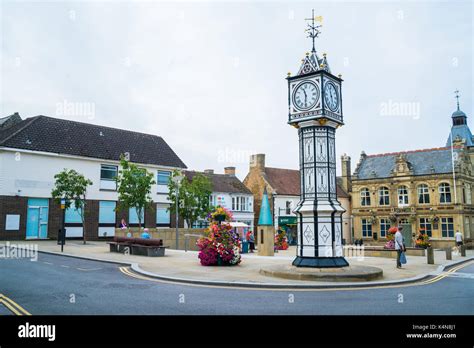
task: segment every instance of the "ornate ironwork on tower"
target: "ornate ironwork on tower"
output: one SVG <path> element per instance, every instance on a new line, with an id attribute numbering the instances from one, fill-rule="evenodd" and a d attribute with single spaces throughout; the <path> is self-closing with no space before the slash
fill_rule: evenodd
<path id="1" fill-rule="evenodd" d="M 314 41 L 320 33 L 319 26 L 315 25 L 315 21 L 322 22 L 322 16 L 316 17 L 313 10 L 308 29 L 309 35 L 313 44 L 311 53 L 307 53 L 296 76 L 287 76 L 288 86 L 289 118 L 288 123 L 298 129 L 299 137 L 299 146 L 301 189 L 301 197 L 295 211 L 298 217 L 298 234 L 297 257 L 293 262 L 293 266 L 304 267 L 344 267 L 349 265 L 343 256 L 342 235 L 342 215 L 345 211 L 337 200 L 336 191 L 336 171 L 335 132 L 337 128 L 343 124 L 341 84 L 343 80 L 331 74 L 325 53 L 321 59 L 316 52 Z"/>

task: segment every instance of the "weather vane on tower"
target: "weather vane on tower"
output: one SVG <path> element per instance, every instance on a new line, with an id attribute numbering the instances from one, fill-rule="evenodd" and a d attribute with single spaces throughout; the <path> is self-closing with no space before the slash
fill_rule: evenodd
<path id="1" fill-rule="evenodd" d="M 455 97 L 457 100 L 457 107 L 458 111 L 460 109 L 459 104 L 459 96 L 460 98 L 459 94 L 459 90 L 455 90 L 454 93 L 455 93 Z"/>
<path id="2" fill-rule="evenodd" d="M 307 23 L 308 28 L 304 31 L 309 34 L 308 35 L 307 37 L 312 39 L 312 52 L 316 52 L 315 47 L 315 38 L 317 38 L 321 32 L 321 31 L 318 29 L 322 27 L 322 24 L 316 25 L 314 21 L 322 23 L 324 17 L 320 16 L 315 17 L 314 10 L 313 8 L 312 11 L 312 18 L 305 18 L 305 21 L 309 21 L 311 22 Z"/>

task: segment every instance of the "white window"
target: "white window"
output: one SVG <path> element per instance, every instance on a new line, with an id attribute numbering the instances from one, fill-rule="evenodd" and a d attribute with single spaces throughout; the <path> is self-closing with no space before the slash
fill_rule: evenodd
<path id="1" fill-rule="evenodd" d="M 441 183 L 439 186 L 440 203 L 451 203 L 451 192 L 449 183 Z"/>
<path id="2" fill-rule="evenodd" d="M 117 188 L 116 183 L 116 179 L 118 172 L 118 167 L 114 165 L 107 165 L 103 164 L 102 166 L 101 164 L 100 181 L 100 189 L 105 190 L 116 190 Z"/>
<path id="3" fill-rule="evenodd" d="M 380 187 L 379 190 L 379 205 L 383 206 L 387 206 L 390 205 L 389 190 L 387 187 Z"/>
<path id="4" fill-rule="evenodd" d="M 369 221 L 368 219 L 361 219 L 362 225 L 362 236 L 365 237 L 372 237 L 372 225 Z"/>
<path id="5" fill-rule="evenodd" d="M 370 193 L 368 189 L 369 188 L 363 188 L 362 190 L 361 188 L 360 194 L 361 202 L 361 206 L 370 206 Z"/>
<path id="6" fill-rule="evenodd" d="M 420 184 L 417 189 L 418 195 L 418 203 L 421 204 L 430 204 L 429 189 L 428 185 L 424 184 Z"/>
<path id="7" fill-rule="evenodd" d="M 432 226 L 429 218 L 421 218 L 419 219 L 420 225 L 420 232 L 429 236 L 430 238 L 432 235 Z"/>
<path id="8" fill-rule="evenodd" d="M 400 186 L 398 189 L 398 205 L 400 206 L 404 206 L 408 205 L 409 201 L 408 200 L 408 190 L 406 186 Z"/>
<path id="9" fill-rule="evenodd" d="M 441 219 L 441 223 L 442 237 L 454 237 L 454 227 L 453 218 L 451 217 L 442 217 Z"/>
<path id="10" fill-rule="evenodd" d="M 385 238 L 387 236 L 387 232 L 390 227 L 390 220 L 386 218 L 381 218 L 380 221 L 380 236 Z"/>

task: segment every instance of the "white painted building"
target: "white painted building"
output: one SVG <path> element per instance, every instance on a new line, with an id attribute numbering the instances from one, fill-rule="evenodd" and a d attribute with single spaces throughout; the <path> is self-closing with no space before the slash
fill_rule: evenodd
<path id="1" fill-rule="evenodd" d="M 234 222 L 241 222 L 249 226 L 249 228 L 253 230 L 254 217 L 253 202 L 253 195 L 235 175 L 235 167 L 225 167 L 225 174 L 215 174 L 213 170 L 205 170 L 202 174 L 210 179 L 213 189 L 210 200 L 212 206 L 221 206 L 231 211 L 232 211 Z M 195 223 L 193 227 L 206 227 L 208 224 L 207 220 L 203 219 Z M 199 172 L 187 171 L 185 173 L 188 179 L 193 179 L 191 178 Z"/>
<path id="2" fill-rule="evenodd" d="M 184 169 L 185 165 L 161 137 L 117 129 L 41 116 L 23 120 L 16 118 L 16 122 L 10 122 L 8 127 L 0 127 L 0 239 L 55 238 L 60 227 L 61 213 L 57 203 L 51 199 L 51 193 L 54 183 L 54 175 L 65 169 L 73 169 L 82 174 L 94 183 L 87 190 L 86 219 L 86 236 L 90 239 L 114 235 L 114 229 L 123 217 L 130 226 L 135 224 L 139 221 L 133 208 L 125 212 L 115 211 L 118 196 L 114 179 L 119 168 L 119 159 L 122 154 L 141 167 L 154 174 L 156 183 L 152 188 L 153 210 L 144 214 L 142 222 L 146 227 L 171 226 L 171 219 L 168 210 L 168 179 L 174 169 Z M 66 232 L 68 237 L 81 237 L 83 232 L 78 212 L 71 208 L 65 213 Z"/>

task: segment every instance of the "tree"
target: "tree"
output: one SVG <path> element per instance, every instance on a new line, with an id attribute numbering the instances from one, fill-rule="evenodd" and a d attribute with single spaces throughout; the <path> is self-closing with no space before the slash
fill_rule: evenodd
<path id="1" fill-rule="evenodd" d="M 93 184 L 92 181 L 86 178 L 81 174 L 74 170 L 65 169 L 54 176 L 55 182 L 52 192 L 52 196 L 59 204 L 63 198 L 65 201 L 65 209 L 70 208 L 73 204 L 75 209 L 79 212 L 81 218 L 83 230 L 83 241 L 86 245 L 85 212 L 86 208 L 86 197 L 87 187 Z"/>
<path id="2" fill-rule="evenodd" d="M 189 181 L 185 176 L 182 180 L 179 187 L 179 192 L 178 213 L 186 222 L 189 227 L 191 227 L 195 221 L 201 218 L 205 218 L 212 209 L 209 198 L 212 192 L 212 186 L 210 180 L 205 176 L 198 173 Z M 180 174 L 176 169 L 173 173 L 168 185 L 169 190 L 168 199 L 172 203 L 168 209 L 170 211 L 175 211 L 176 201 L 176 185 L 172 179 Z"/>
<path id="3" fill-rule="evenodd" d="M 151 187 L 156 183 L 153 174 L 148 172 L 146 169 L 137 167 L 135 164 L 128 162 L 122 155 L 120 162 L 121 168 L 116 179 L 118 194 L 118 208 L 121 209 L 135 208 L 138 216 L 139 231 L 141 230 L 142 220 L 142 213 L 148 208 L 152 206 L 153 202 L 151 198 Z"/>

